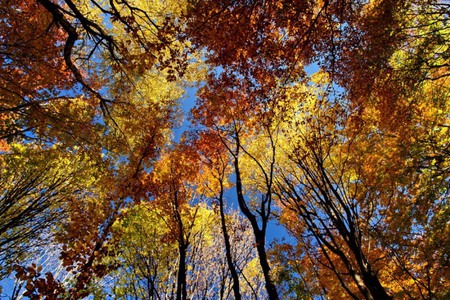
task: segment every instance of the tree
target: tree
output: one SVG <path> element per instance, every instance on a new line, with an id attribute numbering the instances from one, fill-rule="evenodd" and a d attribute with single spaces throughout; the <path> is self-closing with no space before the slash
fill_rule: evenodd
<path id="1" fill-rule="evenodd" d="M 7 0 L 3 9 L 6 19 L 1 23 L 3 33 L 13 28 L 14 34 L 2 35 L 2 88 L 1 145 L 2 157 L 14 157 L 17 148 L 24 149 L 29 159 L 22 162 L 26 169 L 22 178 L 15 176 L 14 161 L 3 164 L 5 168 L 5 194 L 1 201 L 11 203 L 15 209 L 27 201 L 37 204 L 28 208 L 24 207 L 22 218 L 29 228 L 55 231 L 58 241 L 65 245 L 62 254 L 65 266 L 79 270 L 80 283 L 75 288 L 82 290 L 92 274 L 101 275 L 104 271 L 101 266 L 95 267 L 95 260 L 100 257 L 112 225 L 129 199 L 138 200 L 145 194 L 139 184 L 139 176 L 154 163 L 161 149 L 170 138 L 170 128 L 178 123 L 176 103 L 188 81 L 197 77 L 198 72 L 184 64 L 182 55 L 172 58 L 178 50 L 182 51 L 183 43 L 170 43 L 171 50 L 165 46 L 171 34 L 155 33 L 144 24 L 131 21 L 132 17 L 146 19 L 153 29 L 161 25 L 168 30 L 175 21 L 168 16 L 180 15 L 185 4 L 178 2 L 163 8 L 158 1 L 151 3 L 129 2 L 120 4 L 111 2 L 107 8 L 94 1 L 43 1 L 14 4 Z M 6 222 L 3 232 L 16 231 L 23 225 Z M 151 53 L 142 54 L 142 46 L 148 47 L 152 43 L 158 44 Z M 189 68 L 189 77 L 178 81 L 174 69 L 181 74 Z M 163 65 L 157 66 L 143 57 L 159 56 L 157 61 Z M 26 234 L 20 234 L 21 242 L 29 243 Z M 108 27 L 107 22 L 117 22 L 121 26 Z M 31 225 L 38 220 L 43 220 L 37 228 Z M 19 184 L 14 191 L 6 185 Z M 167 15 L 161 17 L 162 9 Z M 136 43 L 127 43 L 130 38 Z M 190 61 L 196 60 L 193 54 Z"/>
<path id="2" fill-rule="evenodd" d="M 116 297 L 127 299 L 132 297 L 154 299 L 174 298 L 177 293 L 177 275 L 180 271 L 179 256 L 175 250 L 178 246 L 165 215 L 158 211 L 158 206 L 153 203 L 144 203 L 124 212 L 123 218 L 114 225 L 114 238 L 118 243 L 112 243 L 113 250 L 109 259 L 114 260 L 118 266 L 117 270 L 112 274 L 112 289 Z M 221 232 L 216 226 L 219 216 L 203 204 L 199 204 L 188 208 L 195 213 L 195 219 L 185 219 L 184 222 L 193 224 L 188 246 L 186 250 L 186 294 L 191 299 L 199 299 L 220 297 L 227 298 L 230 292 L 229 287 L 228 271 L 223 250 L 223 245 L 220 241 Z M 231 238 L 234 242 L 233 253 L 237 267 L 244 268 L 256 254 L 251 245 L 251 229 L 240 222 L 244 221 L 235 213 L 227 214 Z M 189 218 L 193 215 L 184 215 Z"/>
<path id="3" fill-rule="evenodd" d="M 202 132 L 201 134 L 190 138 L 192 145 L 198 152 L 203 165 L 201 178 L 204 180 L 202 186 L 204 184 L 205 194 L 214 199 L 213 205 L 217 206 L 220 214 L 220 224 L 223 236 L 227 263 L 233 282 L 233 291 L 235 299 L 241 299 L 239 276 L 235 265 L 231 247 L 230 236 L 225 214 L 225 207 L 224 194 L 226 189 L 229 185 L 227 178 L 230 171 L 228 166 L 229 162 L 226 147 L 216 147 L 221 144 L 221 140 L 213 133 L 207 132 Z M 221 291 L 221 299 L 223 292 L 223 288 Z"/>
<path id="4" fill-rule="evenodd" d="M 303 235 L 302 229 L 314 237 L 314 244 L 320 254 L 320 260 L 324 259 L 331 268 L 348 294 L 355 299 L 363 298 L 368 299 L 391 299 L 382 285 L 373 267 L 373 263 L 369 258 L 369 250 L 365 250 L 366 231 L 361 228 L 363 223 L 372 221 L 363 219 L 366 213 L 359 203 L 367 199 L 358 199 L 351 192 L 358 187 L 351 188 L 351 180 L 341 167 L 347 168 L 345 156 L 341 162 L 342 154 L 331 152 L 334 144 L 344 143 L 344 140 L 339 140 L 329 129 L 325 132 L 333 137 L 329 139 L 321 133 L 321 128 L 328 126 L 319 119 L 317 125 L 313 119 L 308 122 L 313 129 L 306 130 L 296 129 L 296 134 L 300 135 L 300 139 L 304 146 L 294 146 L 292 154 L 288 154 L 298 170 L 281 171 L 283 175 L 280 181 L 280 200 L 302 220 L 303 225 L 297 225 L 294 220 L 287 219 L 288 226 L 293 226 L 298 235 Z M 355 293 L 346 281 L 345 276 L 351 276 L 360 293 Z M 334 112 L 330 111 L 325 111 L 330 116 Z M 376 202 L 370 204 L 376 206 Z"/>
<path id="5" fill-rule="evenodd" d="M 193 109 L 192 113 L 197 122 L 203 125 L 209 130 L 208 134 L 216 135 L 215 139 L 220 141 L 227 150 L 231 158 L 231 162 L 236 180 L 236 195 L 240 209 L 249 221 L 252 227 L 255 237 L 255 242 L 259 257 L 259 261 L 265 278 L 269 298 L 278 299 L 277 291 L 270 274 L 270 268 L 266 252 L 266 237 L 267 227 L 271 216 L 272 202 L 273 169 L 275 162 L 275 146 L 272 139 L 266 145 L 274 152 L 265 157 L 268 161 L 261 162 L 247 147 L 246 141 L 251 139 L 253 134 L 259 134 L 264 135 L 266 131 L 270 134 L 271 129 L 263 125 L 261 127 L 257 125 L 260 107 L 250 101 L 245 93 L 245 89 L 250 87 L 246 86 L 246 82 L 241 81 L 232 74 L 221 74 L 219 78 L 211 74 L 207 85 L 202 89 L 197 107 Z M 248 170 L 256 170 L 257 175 L 263 178 L 259 185 L 252 188 L 250 183 L 246 191 L 246 175 L 250 178 L 254 175 Z M 246 169 L 242 168 L 245 156 L 250 162 Z M 256 201 L 251 197 L 260 194 L 261 201 Z M 227 82 L 236 84 L 238 86 L 226 85 Z M 248 193 L 250 199 L 246 199 L 245 193 Z"/>
<path id="6" fill-rule="evenodd" d="M 404 295 L 406 290 L 409 297 L 432 297 L 439 288 L 424 284 L 413 269 L 420 264 L 405 265 L 405 256 L 414 257 L 423 256 L 419 254 L 426 243 L 422 239 L 420 210 L 429 212 L 430 220 L 438 216 L 430 211 L 442 211 L 437 201 L 448 192 L 444 189 L 439 192 L 432 189 L 429 182 L 422 187 L 429 193 L 438 192 L 425 200 L 413 191 L 425 183 L 418 178 L 415 169 L 410 167 L 408 159 L 412 154 L 402 147 L 401 137 L 383 131 L 369 120 L 377 115 L 372 112 L 356 128 L 353 118 L 360 116 L 349 111 L 336 100 L 329 99 L 327 89 L 314 93 L 290 92 L 288 99 L 301 104 L 291 111 L 287 127 L 283 132 L 291 142 L 285 151 L 291 163 L 287 165 L 279 165 L 278 174 L 279 199 L 285 207 L 283 221 L 298 240 L 298 256 L 328 268 L 318 270 L 320 278 L 334 277 L 337 281 L 330 284 L 329 279 L 320 283 L 325 293 L 340 294 L 345 290 L 347 294 L 356 298 L 364 297 L 368 299 Z M 428 270 L 423 273 L 443 278 L 447 276 L 434 270 L 435 263 L 426 263 Z M 416 287 L 410 286 L 404 276 L 411 276 Z M 439 250 L 427 246 L 427 251 L 438 254 Z M 401 270 L 393 271 L 393 264 L 397 264 Z M 440 284 L 428 277 L 429 283 Z M 348 282 L 349 277 L 355 282 Z"/>
<path id="7" fill-rule="evenodd" d="M 1 7 L 0 36 L 0 255 L 3 277 L 14 271 L 29 298 L 77 298 L 105 294 L 108 288 L 95 284 L 109 278 L 120 285 L 115 294 L 126 297 L 222 298 L 292 298 L 321 297 L 381 299 L 400 298 L 446 298 L 449 294 L 449 144 L 448 131 L 449 3 L 440 0 L 306 1 L 234 1 L 46 0 L 13 2 L 4 0 Z M 35 243 L 60 245 L 61 266 L 73 275 L 68 282 L 50 272 L 42 274 L 39 264 L 30 260 Z M 175 142 L 172 129 L 183 124 L 180 100 L 189 86 L 200 85 L 191 115 L 192 130 Z M 283 224 L 292 239 L 268 243 L 267 234 L 271 224 Z M 226 210 L 237 203 L 241 215 Z M 217 265 L 218 273 L 211 277 L 213 263 Z"/>
<path id="8" fill-rule="evenodd" d="M 79 152 L 68 153 L 56 147 L 42 148 L 36 154 L 36 148 L 14 143 L 8 146 L 9 151 L 3 154 L 0 161 L 2 168 L 1 180 L 2 192 L 0 199 L 0 214 L 2 218 L 0 228 L 0 256 L 7 273 L 11 272 L 11 267 L 19 260 L 26 258 L 29 250 L 41 244 L 46 244 L 48 239 L 54 235 L 51 228 L 60 223 L 68 216 L 67 199 L 73 197 L 82 197 L 86 195 L 84 189 L 86 185 L 92 183 L 99 170 L 92 170 L 93 162 L 85 153 Z"/>

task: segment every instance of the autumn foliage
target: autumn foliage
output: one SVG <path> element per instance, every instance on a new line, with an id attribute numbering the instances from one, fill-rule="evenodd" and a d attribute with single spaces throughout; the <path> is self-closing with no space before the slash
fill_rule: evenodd
<path id="1" fill-rule="evenodd" d="M 450 80 L 450 4 L 440 0 L 303 1 L 142 0 L 1 0 L 0 13 L 0 297 L 38 299 L 258 299 L 449 299 L 450 295 L 450 119 L 449 110 Z"/>

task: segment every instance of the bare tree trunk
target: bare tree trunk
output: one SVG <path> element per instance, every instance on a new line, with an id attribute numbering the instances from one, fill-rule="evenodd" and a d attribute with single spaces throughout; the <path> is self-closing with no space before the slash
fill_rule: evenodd
<path id="1" fill-rule="evenodd" d="M 227 263 L 232 277 L 233 282 L 233 286 L 232 286 L 234 294 L 236 300 L 241 300 L 240 288 L 239 283 L 239 278 L 233 260 L 231 252 L 231 248 L 228 231 L 227 230 L 224 210 L 223 195 L 223 183 L 224 182 L 220 181 L 220 186 L 221 186 L 219 198 L 220 214 L 222 231 L 224 239 L 226 254 Z"/>
<path id="2" fill-rule="evenodd" d="M 176 299 L 179 300 L 186 300 L 187 298 L 186 274 L 186 253 L 187 245 L 185 245 L 184 241 L 180 242 L 179 243 L 179 262 L 177 278 L 177 288 Z"/>

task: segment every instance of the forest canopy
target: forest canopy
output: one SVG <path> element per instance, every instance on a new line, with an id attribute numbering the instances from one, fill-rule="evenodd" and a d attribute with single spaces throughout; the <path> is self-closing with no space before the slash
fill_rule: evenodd
<path id="1" fill-rule="evenodd" d="M 448 299 L 450 295 L 450 2 L 446 0 L 176 0 L 0 0 L 0 298 L 11 299 L 343 299 Z"/>

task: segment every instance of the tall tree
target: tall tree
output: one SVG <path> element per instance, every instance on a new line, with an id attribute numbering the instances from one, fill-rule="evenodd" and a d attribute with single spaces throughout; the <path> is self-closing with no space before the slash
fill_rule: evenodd
<path id="1" fill-rule="evenodd" d="M 284 151 L 289 159 L 287 165 L 279 164 L 277 171 L 279 198 L 285 207 L 283 221 L 298 240 L 298 246 L 304 244 L 300 251 L 307 252 L 307 256 L 299 252 L 305 261 L 312 260 L 327 266 L 329 271 L 325 269 L 319 271 L 338 280 L 330 285 L 329 280 L 320 283 L 327 293 L 346 293 L 355 298 L 365 297 L 369 299 L 404 295 L 409 290 L 408 297 L 432 297 L 440 284 L 430 278 L 431 274 L 442 279 L 448 276 L 434 269 L 435 263 L 427 263 L 426 278 L 438 286 L 425 285 L 413 269 L 421 264 L 406 266 L 404 256 L 418 255 L 417 246 L 426 247 L 421 235 L 423 220 L 419 212 L 428 211 L 429 218 L 426 223 L 444 213 L 440 201 L 447 193 L 446 189 L 434 190 L 429 182 L 422 181 L 423 175 L 417 176 L 416 169 L 411 167 L 413 153 L 405 150 L 401 137 L 379 127 L 371 121 L 377 115 L 372 112 L 366 115 L 362 124 L 359 111 L 352 111 L 341 102 L 327 97 L 329 90 L 325 89 L 319 90 L 300 88 L 299 91 L 292 90 L 286 99 L 297 103 L 287 119 L 287 128 L 283 130 L 290 142 Z M 411 276 L 416 287 L 410 287 L 404 276 Z M 423 194 L 415 192 L 422 187 L 427 190 L 426 194 L 431 197 L 425 199 Z M 438 248 L 427 247 L 427 251 L 438 254 Z M 393 273 L 392 264 L 398 264 L 399 269 Z M 414 131 L 425 126 L 406 128 Z"/>
<path id="2" fill-rule="evenodd" d="M 259 134 L 264 135 L 267 130 L 270 136 L 270 128 L 264 125 L 264 119 L 261 126 L 258 122 L 262 110 L 261 106 L 247 98 L 246 89 L 253 89 L 246 85 L 247 81 L 242 81 L 232 74 L 223 73 L 217 76 L 211 75 L 207 85 L 202 89 L 197 107 L 193 109 L 192 113 L 197 122 L 209 128 L 228 151 L 230 155 L 236 182 L 236 195 L 240 209 L 252 226 L 255 237 L 255 243 L 258 251 L 260 264 L 265 278 L 267 291 L 270 298 L 277 299 L 278 295 L 270 273 L 270 267 L 266 252 L 266 239 L 267 227 L 271 218 L 272 202 L 273 172 L 275 161 L 275 144 L 270 140 L 266 145 L 274 152 L 265 157 L 266 161 L 262 162 L 259 157 L 247 148 L 248 140 L 252 139 L 252 134 Z M 258 175 L 263 178 L 260 185 L 253 188 L 251 184 L 245 185 L 247 182 L 245 176 L 252 177 L 252 167 Z M 258 202 L 251 198 L 260 194 L 262 199 Z M 246 158 L 250 162 L 244 170 L 243 163 Z M 250 199 L 246 199 L 246 192 Z M 218 91 L 220 85 L 222 90 Z"/>
<path id="3" fill-rule="evenodd" d="M 222 144 L 220 138 L 215 135 L 214 132 L 202 132 L 200 135 L 193 137 L 191 142 L 194 148 L 198 151 L 201 156 L 202 165 L 203 165 L 201 178 L 204 179 L 203 185 L 205 186 L 205 194 L 214 199 L 213 205 L 217 206 L 220 214 L 220 222 L 224 243 L 227 263 L 233 282 L 233 291 L 235 299 L 241 299 L 239 276 L 235 260 L 233 256 L 230 236 L 225 213 L 225 191 L 230 186 L 228 178 L 230 173 L 229 162 L 229 157 L 225 145 Z"/>

